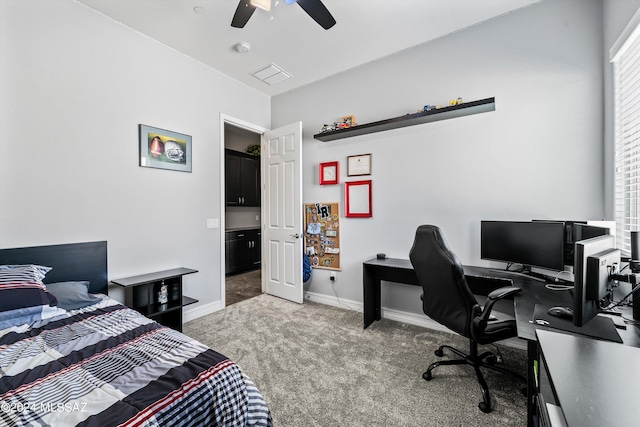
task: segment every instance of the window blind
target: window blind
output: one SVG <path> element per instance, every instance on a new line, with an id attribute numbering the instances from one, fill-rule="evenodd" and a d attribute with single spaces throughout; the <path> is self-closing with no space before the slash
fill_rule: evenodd
<path id="1" fill-rule="evenodd" d="M 614 90 L 615 98 L 614 105 L 615 127 L 614 133 L 615 147 L 615 206 L 617 245 L 623 252 L 630 253 L 630 231 L 640 231 L 640 24 L 640 9 L 610 51 L 614 71 Z"/>

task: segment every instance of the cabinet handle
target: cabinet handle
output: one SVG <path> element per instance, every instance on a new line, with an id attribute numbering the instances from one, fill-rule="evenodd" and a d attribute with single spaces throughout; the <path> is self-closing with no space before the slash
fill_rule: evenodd
<path id="1" fill-rule="evenodd" d="M 238 234 L 237 237 L 244 237 L 244 234 Z"/>

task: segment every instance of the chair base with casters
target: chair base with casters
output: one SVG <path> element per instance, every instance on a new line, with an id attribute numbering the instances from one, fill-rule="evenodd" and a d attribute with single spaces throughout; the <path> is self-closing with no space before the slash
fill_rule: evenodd
<path id="1" fill-rule="evenodd" d="M 480 410 L 486 413 L 491 411 L 491 402 L 488 387 L 480 368 L 486 368 L 516 377 L 526 384 L 525 377 L 495 365 L 497 358 L 492 352 L 478 353 L 478 345 L 492 344 L 498 341 L 518 336 L 515 319 L 501 320 L 492 320 L 492 308 L 497 302 L 520 292 L 519 288 L 496 283 L 500 287 L 488 293 L 486 304 L 482 308 L 468 286 L 462 266 L 458 258 L 448 246 L 441 230 L 436 225 L 420 225 L 416 231 L 416 235 L 409 256 L 419 282 L 423 289 L 422 302 L 424 313 L 433 320 L 443 325 L 455 333 L 468 339 L 470 343 L 469 355 L 449 346 L 440 346 L 436 352 L 436 356 L 442 356 L 446 347 L 461 359 L 434 362 L 422 376 L 427 382 L 433 378 L 432 370 L 441 365 L 469 365 L 473 367 L 482 390 L 483 400 L 478 406 Z"/>
<path id="2" fill-rule="evenodd" d="M 446 345 L 442 345 L 435 351 L 435 355 L 439 357 L 444 356 L 444 349 L 448 349 L 462 359 L 443 360 L 435 362 L 431 364 L 421 377 L 427 381 L 433 380 L 433 376 L 432 372 L 436 367 L 444 365 L 469 365 L 473 367 L 482 390 L 483 401 L 478 404 L 479 409 L 484 413 L 488 413 L 492 410 L 490 396 L 488 386 L 480 367 L 487 368 L 501 373 L 510 375 L 520 380 L 526 384 L 526 379 L 521 375 L 504 368 L 500 366 L 496 366 L 497 360 L 497 356 L 492 352 L 488 351 L 478 355 L 478 344 L 474 341 L 470 341 L 470 351 L 468 355 L 461 351 L 453 347 Z M 524 390 L 526 396 L 526 387 Z"/>

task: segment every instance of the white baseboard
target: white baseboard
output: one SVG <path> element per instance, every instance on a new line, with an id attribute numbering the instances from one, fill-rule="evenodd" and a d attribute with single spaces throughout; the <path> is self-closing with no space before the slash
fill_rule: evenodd
<path id="1" fill-rule="evenodd" d="M 198 318 L 221 310 L 225 308 L 225 307 L 222 301 L 215 301 L 210 303 L 191 308 L 183 308 L 183 323 L 186 322 L 197 319 Z"/>
<path id="2" fill-rule="evenodd" d="M 387 319 L 414 325 L 434 330 L 452 333 L 453 332 L 439 323 L 422 314 L 418 314 L 392 309 L 381 307 L 381 313 L 382 317 Z M 363 312 L 363 303 L 333 296 L 306 291 L 303 298 L 310 301 L 332 306 Z M 503 344 L 510 347 L 526 350 L 527 346 L 525 341 L 517 338 L 511 338 L 500 342 Z"/>
<path id="3" fill-rule="evenodd" d="M 337 297 L 308 291 L 304 291 L 304 300 L 306 300 L 322 304 L 351 310 L 361 312 L 363 312 L 363 303 L 355 301 L 341 298 L 339 300 Z"/>

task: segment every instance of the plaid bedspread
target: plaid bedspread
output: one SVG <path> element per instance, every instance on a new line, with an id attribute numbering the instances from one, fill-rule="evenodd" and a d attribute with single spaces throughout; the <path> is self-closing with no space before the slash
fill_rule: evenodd
<path id="1" fill-rule="evenodd" d="M 105 296 L 100 303 L 50 320 L 0 331 L 0 425 L 7 426 L 174 426 L 271 426 L 271 418 L 266 403 L 256 387 L 231 360 L 187 336 L 158 324 Z"/>

